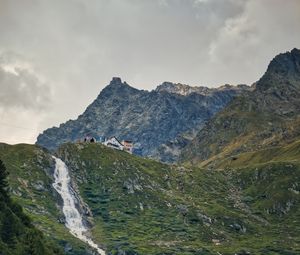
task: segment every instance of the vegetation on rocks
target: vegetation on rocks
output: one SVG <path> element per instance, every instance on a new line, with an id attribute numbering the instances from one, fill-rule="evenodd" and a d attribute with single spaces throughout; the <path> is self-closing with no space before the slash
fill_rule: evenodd
<path id="1" fill-rule="evenodd" d="M 57 155 L 65 161 L 71 174 L 73 187 L 81 196 L 85 210 L 82 211 L 86 220 L 91 228 L 93 239 L 111 254 L 215 254 L 220 253 L 224 255 L 235 254 L 295 254 L 299 253 L 299 190 L 300 167 L 297 159 L 300 153 L 297 144 L 277 149 L 286 154 L 280 153 L 271 160 L 261 161 L 257 158 L 259 154 L 248 159 L 246 154 L 240 154 L 240 158 L 234 160 L 230 157 L 219 164 L 216 169 L 167 165 L 155 161 L 134 156 L 125 152 L 113 150 L 99 144 L 77 143 L 79 144 L 65 144 L 59 148 Z M 11 193 L 25 208 L 25 213 L 32 218 L 34 224 L 50 238 L 62 247 L 66 254 L 89 254 L 88 248 L 69 234 L 64 224 L 64 220 L 60 207 L 60 200 L 50 186 L 47 188 L 47 179 L 52 183 L 51 176 L 46 173 L 52 169 L 50 154 L 36 146 L 22 145 L 11 146 L 3 145 L 4 149 L 0 154 L 9 167 L 11 174 L 9 181 L 12 187 Z M 43 180 L 43 185 L 36 186 L 36 180 Z M 234 162 L 232 166 L 228 165 L 230 161 Z M 41 192 L 41 186 L 46 189 Z"/>
<path id="2" fill-rule="evenodd" d="M 227 156 L 237 154 L 243 152 L 255 151 L 276 146 L 281 146 L 291 143 L 300 138 L 300 131 L 299 127 L 300 119 L 299 115 L 300 109 L 300 50 L 295 49 L 290 52 L 278 55 L 271 62 L 266 72 L 260 80 L 254 85 L 254 90 L 246 93 L 232 100 L 230 104 L 211 119 L 199 132 L 196 137 L 184 150 L 181 156 L 181 161 L 188 161 L 195 164 L 207 160 L 214 161 Z"/>
<path id="3" fill-rule="evenodd" d="M 74 255 L 80 255 L 87 254 L 89 247 L 70 234 L 64 224 L 64 217 L 60 207 L 62 203 L 61 199 L 52 186 L 54 180 L 53 176 L 54 168 L 54 162 L 50 154 L 45 150 L 37 146 L 24 144 L 12 145 L 0 144 L 0 157 L 3 161 L 9 173 L 8 180 L 10 186 L 9 190 L 13 199 L 24 208 L 24 213 L 29 217 L 36 228 L 43 232 L 44 236 L 58 244 L 67 254 Z"/>
<path id="4" fill-rule="evenodd" d="M 123 152 L 115 151 L 98 144 L 66 144 L 59 149 L 59 154 L 66 162 L 78 187 L 80 194 L 91 210 L 92 214 L 92 232 L 97 241 L 105 245 L 107 250 L 113 254 L 167 254 L 226 254 L 238 253 L 244 249 L 252 254 L 280 254 L 285 251 L 296 255 L 299 232 L 293 225 L 298 223 L 299 208 L 298 187 L 300 173 L 298 164 L 278 163 L 267 163 L 255 166 L 228 168 L 213 170 L 190 167 L 171 166 L 133 156 Z"/>
<path id="5" fill-rule="evenodd" d="M 8 191 L 9 187 L 7 180 L 8 173 L 3 162 L 0 159 L 0 255 L 41 255 L 39 254 L 49 255 L 57 254 L 58 255 L 63 254 L 62 250 L 56 245 L 45 238 L 41 231 L 37 230 L 33 225 L 29 217 L 23 213 L 22 207 L 19 204 L 12 200 Z"/>

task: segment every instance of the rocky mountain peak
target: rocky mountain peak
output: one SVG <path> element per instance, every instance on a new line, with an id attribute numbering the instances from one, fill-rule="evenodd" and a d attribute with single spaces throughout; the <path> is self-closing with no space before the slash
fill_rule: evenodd
<path id="1" fill-rule="evenodd" d="M 296 56 L 300 57 L 300 50 L 296 48 L 295 48 L 291 50 L 291 53 L 294 55 L 298 55 Z"/>
<path id="2" fill-rule="evenodd" d="M 208 89 L 210 88 L 200 86 L 200 87 L 186 85 L 186 84 L 177 83 L 167 82 L 163 82 L 161 85 L 157 86 L 156 91 L 159 92 L 164 92 L 182 95 L 185 96 L 186 96 L 192 93 L 195 93 L 203 95 L 207 95 L 213 89 Z"/>
<path id="3" fill-rule="evenodd" d="M 241 93 L 246 90 L 250 90 L 250 87 L 246 85 L 242 84 L 235 86 L 228 84 L 226 84 L 216 88 L 210 88 L 202 86 L 191 86 L 179 83 L 165 82 L 164 82 L 156 88 L 157 93 L 158 92 L 164 92 L 182 95 L 187 96 L 193 93 L 201 95 L 206 96 L 212 95 L 219 92 L 234 91 L 237 93 Z"/>
<path id="4" fill-rule="evenodd" d="M 204 161 L 209 159 L 210 157 L 215 159 L 221 155 L 236 155 L 245 152 L 269 148 L 294 141 L 299 135 L 300 89 L 300 51 L 294 48 L 292 51 L 277 55 L 270 63 L 264 75 L 258 82 L 253 85 L 253 89 L 239 97 L 234 98 L 230 104 L 225 109 L 209 120 L 199 132 L 194 140 L 187 146 L 182 154 L 187 160 Z"/>
<path id="5" fill-rule="evenodd" d="M 280 86 L 283 84 L 288 85 L 286 84 L 291 84 L 295 86 L 300 86 L 299 80 L 300 76 L 300 49 L 295 48 L 289 52 L 279 54 L 271 61 L 267 69 L 267 70 L 263 76 L 258 82 L 256 87 L 259 89 L 266 89 Z"/>
<path id="6" fill-rule="evenodd" d="M 62 124 L 57 128 L 51 128 L 44 131 L 37 139 L 36 143 L 49 149 L 55 149 L 61 144 L 68 141 L 76 141 L 82 139 L 87 133 L 99 139 L 105 137 L 115 136 L 121 139 L 128 139 L 134 141 L 137 153 L 144 156 L 156 157 L 165 160 L 173 160 L 173 154 L 169 156 L 169 150 L 165 149 L 168 155 L 158 152 L 160 146 L 174 139 L 181 134 L 189 131 L 198 130 L 205 121 L 209 119 L 217 112 L 223 109 L 239 92 L 236 90 L 228 90 L 216 91 L 216 93 L 210 93 L 211 89 L 203 87 L 194 87 L 181 84 L 165 83 L 152 92 L 137 89 L 130 86 L 119 78 L 115 77 L 101 92 L 98 96 L 76 120 L 72 120 Z M 191 94 L 191 96 L 177 96 L 177 94 L 183 95 L 187 95 Z M 177 148 L 173 150 L 177 152 L 181 148 Z M 185 143 L 185 140 L 178 145 Z M 162 94 L 158 91 L 164 91 Z"/>
<path id="7" fill-rule="evenodd" d="M 121 81 L 123 80 L 119 77 L 113 77 L 109 84 L 108 83 L 107 87 L 114 87 L 118 88 L 123 87 L 128 87 L 133 88 L 131 87 L 130 87 L 126 81 Z"/>
<path id="8" fill-rule="evenodd" d="M 130 95 L 135 94 L 139 92 L 140 91 L 136 89 L 127 84 L 126 82 L 121 80 L 121 78 L 117 77 L 113 77 L 109 84 L 103 89 L 96 100 L 102 100 L 105 98 L 114 96 L 122 98 Z"/>
<path id="9" fill-rule="evenodd" d="M 109 84 L 109 86 L 119 85 L 123 85 L 123 83 L 120 77 L 113 77 Z"/>
<path id="10" fill-rule="evenodd" d="M 295 74 L 297 73 L 299 76 L 300 72 L 300 50 L 299 50 L 295 48 L 290 52 L 288 52 L 277 55 L 270 63 L 268 67 L 267 72 L 274 72 L 280 75 Z"/>

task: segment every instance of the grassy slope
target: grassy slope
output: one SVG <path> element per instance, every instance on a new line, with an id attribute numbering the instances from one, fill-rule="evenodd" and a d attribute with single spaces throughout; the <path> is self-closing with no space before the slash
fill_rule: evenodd
<path id="1" fill-rule="evenodd" d="M 105 246 L 107 250 L 115 254 L 125 251 L 129 254 L 214 254 L 233 254 L 245 250 L 255 254 L 298 254 L 300 241 L 299 216 L 299 180 L 300 172 L 299 161 L 299 143 L 295 142 L 287 146 L 274 148 L 270 157 L 270 151 L 248 154 L 241 154 L 234 160 L 228 157 L 215 166 L 220 170 L 214 170 L 165 165 L 154 161 L 133 156 L 123 152 L 115 151 L 98 144 L 68 144 L 61 147 L 58 153 L 68 165 L 82 197 L 91 209 L 94 217 L 92 231 L 96 241 Z M 49 154 L 35 146 L 27 145 L 8 146 L 1 144 L 0 149 L 0 156 L 5 162 L 10 173 L 10 182 L 15 199 L 21 203 L 39 228 L 48 235 L 72 244 L 78 254 L 86 254 L 84 246 L 69 234 L 63 225 L 57 221 L 62 216 L 56 205 L 57 198 L 51 186 L 52 180 L 53 163 Z M 44 190 L 36 189 L 38 181 L 42 181 Z"/>
<path id="2" fill-rule="evenodd" d="M 250 217 L 264 220 L 261 221 L 262 231 L 255 234 L 259 237 L 259 245 L 263 244 L 270 249 L 278 250 L 278 254 L 284 254 L 284 250 L 294 251 L 297 255 L 300 251 L 299 245 L 300 241 L 299 235 L 300 231 L 299 189 L 300 187 L 300 166 L 299 162 L 267 162 L 269 163 L 256 164 L 234 168 L 227 168 L 226 173 L 233 186 L 232 190 L 232 194 L 235 201 L 236 205 Z"/>
<path id="3" fill-rule="evenodd" d="M 223 254 L 232 254 L 244 249 L 256 254 L 298 254 L 299 229 L 293 226 L 298 224 L 299 209 L 297 192 L 298 186 L 299 167 L 296 163 L 288 167 L 281 163 L 267 163 L 254 168 L 248 167 L 244 168 L 240 167 L 226 171 L 214 171 L 195 168 L 188 168 L 164 165 L 153 161 L 135 157 L 123 152 L 114 151 L 97 144 L 85 145 L 81 144 L 73 145 L 69 144 L 62 147 L 59 152 L 60 156 L 65 159 L 79 185 L 80 193 L 92 210 L 94 217 L 94 224 L 93 232 L 98 242 L 106 245 L 107 249 L 113 253 L 124 250 L 131 254 L 207 254 L 215 254 L 219 251 Z M 222 245 L 215 245 L 214 242 L 220 242 Z"/>
<path id="4" fill-rule="evenodd" d="M 33 226 L 31 220 L 23 212 L 22 207 L 11 199 L 7 190 L 6 186 L 1 186 L 0 191 L 0 255 L 29 255 L 34 254 L 55 255 L 63 254 L 61 249 L 54 243 L 45 238 L 41 231 L 39 231 Z M 1 184 L 3 184 L 3 179 L 1 179 Z M 0 166 L 2 167 L 2 161 Z"/>
<path id="5" fill-rule="evenodd" d="M 223 169 L 228 167 L 233 168 L 244 166 L 259 164 L 270 162 L 292 162 L 299 161 L 300 149 L 300 140 L 295 139 L 295 141 L 286 145 L 282 146 L 276 146 L 265 149 L 235 154 L 231 156 L 227 157 L 213 157 L 205 161 L 199 163 L 199 167 L 207 167 L 216 169 L 221 168 Z"/>
<path id="6" fill-rule="evenodd" d="M 238 200 L 236 206 L 238 206 L 252 217 L 259 217 L 265 219 L 270 227 L 265 228 L 266 234 L 262 235 L 262 240 L 269 238 L 271 242 L 270 247 L 276 251 L 276 247 L 284 246 L 288 249 L 295 250 L 297 255 L 300 251 L 300 240 L 299 236 L 300 230 L 300 212 L 299 207 L 300 197 L 299 193 L 300 189 L 300 139 L 284 146 L 277 146 L 262 150 L 236 154 L 230 157 L 210 159 L 201 163 L 201 167 L 207 167 L 210 169 L 219 169 L 219 171 L 224 172 L 234 186 L 233 190 L 235 194 L 239 194 L 234 198 Z M 279 255 L 285 252 L 279 249 Z M 250 210 L 253 213 L 249 214 Z"/>
<path id="7" fill-rule="evenodd" d="M 52 187 L 53 179 L 52 174 L 54 163 L 50 156 L 47 152 L 36 146 L 32 145 L 21 144 L 12 146 L 4 144 L 0 144 L 0 157 L 5 164 L 9 173 L 9 181 L 11 188 L 12 198 L 25 208 L 26 214 L 30 216 L 36 226 L 45 233 L 45 235 L 54 240 L 64 247 L 67 243 L 73 247 L 73 250 L 68 254 L 85 254 L 86 250 L 86 246 L 71 235 L 63 224 L 59 223 L 59 219 L 63 219 L 63 215 L 56 205 L 60 198 L 59 197 Z"/>

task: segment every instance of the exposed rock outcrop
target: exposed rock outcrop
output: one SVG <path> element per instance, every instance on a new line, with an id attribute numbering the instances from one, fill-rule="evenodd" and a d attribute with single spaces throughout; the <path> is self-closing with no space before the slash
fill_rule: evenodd
<path id="1" fill-rule="evenodd" d="M 179 139 L 178 136 L 189 131 L 188 141 L 195 136 L 195 130 L 199 130 L 205 121 L 211 118 L 214 114 L 222 109 L 231 101 L 234 96 L 250 89 L 246 86 L 238 86 L 236 87 L 227 85 L 217 89 L 210 89 L 203 87 L 191 87 L 187 85 L 180 85 L 171 83 L 165 83 L 157 87 L 157 89 L 150 92 L 133 88 L 119 78 L 114 77 L 108 86 L 104 88 L 94 102 L 88 106 L 84 113 L 75 120 L 70 120 L 58 127 L 54 127 L 46 130 L 38 136 L 36 143 L 49 149 L 54 149 L 64 142 L 75 141 L 89 134 L 94 137 L 105 137 L 116 136 L 121 139 L 126 139 L 133 140 L 135 144 L 135 152 L 141 155 L 152 157 L 166 161 L 173 161 L 177 159 L 178 153 L 186 143 L 179 143 L 175 149 L 167 146 L 174 140 Z M 180 92 L 182 87 L 185 92 Z"/>

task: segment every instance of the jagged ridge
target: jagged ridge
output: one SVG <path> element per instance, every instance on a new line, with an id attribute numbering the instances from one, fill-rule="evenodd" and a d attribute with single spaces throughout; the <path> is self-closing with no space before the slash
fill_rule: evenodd
<path id="1" fill-rule="evenodd" d="M 86 111 L 75 120 L 71 120 L 59 126 L 45 130 L 37 139 L 38 144 L 50 149 L 54 149 L 64 142 L 73 141 L 83 138 L 87 133 L 97 137 L 105 137 L 116 136 L 120 139 L 128 139 L 134 141 L 139 153 L 144 156 L 155 156 L 163 160 L 169 159 L 161 153 L 157 153 L 159 147 L 163 144 L 174 139 L 181 133 L 200 128 L 202 124 L 225 106 L 236 95 L 249 88 L 245 86 L 235 87 L 231 87 L 227 86 L 222 89 L 210 89 L 208 94 L 204 95 L 200 93 L 190 93 L 186 95 L 182 95 L 164 90 L 160 86 L 155 90 L 150 92 L 136 89 L 131 87 L 125 82 L 123 83 L 120 78 L 113 78 L 110 84 L 103 89 L 95 101 L 87 107 Z"/>

